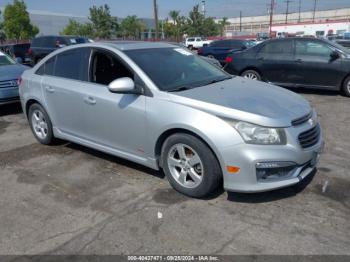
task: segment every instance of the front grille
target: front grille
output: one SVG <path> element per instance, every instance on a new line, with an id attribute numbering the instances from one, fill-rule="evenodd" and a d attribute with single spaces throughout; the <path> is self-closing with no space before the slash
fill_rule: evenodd
<path id="1" fill-rule="evenodd" d="M 17 80 L 8 80 L 4 81 L 0 81 L 0 88 L 4 88 L 17 87 Z"/>
<path id="2" fill-rule="evenodd" d="M 294 126 L 300 125 L 308 121 L 312 116 L 313 112 L 310 112 L 310 113 L 306 115 L 299 118 L 295 119 L 290 123 Z"/>
<path id="3" fill-rule="evenodd" d="M 311 147 L 317 144 L 320 138 L 320 127 L 321 126 L 317 125 L 316 126 L 302 133 L 298 136 L 299 142 L 302 148 L 306 148 Z"/>

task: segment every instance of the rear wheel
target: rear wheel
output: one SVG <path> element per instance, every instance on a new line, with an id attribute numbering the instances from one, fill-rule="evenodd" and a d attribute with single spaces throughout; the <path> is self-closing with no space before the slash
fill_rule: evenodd
<path id="1" fill-rule="evenodd" d="M 193 50 L 194 49 L 193 45 L 189 45 L 188 48 L 189 50 Z"/>
<path id="2" fill-rule="evenodd" d="M 350 97 L 350 76 L 346 78 L 343 84 L 343 86 L 342 90 L 345 96 Z"/>
<path id="3" fill-rule="evenodd" d="M 53 134 L 53 130 L 51 121 L 47 113 L 44 108 L 40 105 L 36 103 L 30 106 L 28 116 L 30 125 L 33 133 L 36 139 L 42 144 L 43 144 L 47 145 L 52 144 L 56 141 Z"/>
<path id="4" fill-rule="evenodd" d="M 194 136 L 180 133 L 170 136 L 164 143 L 162 150 L 162 165 L 164 172 L 173 188 L 182 193 L 188 196 L 199 198 L 208 195 L 219 186 L 222 176 L 220 166 L 216 158 L 213 153 L 204 142 Z"/>
<path id="5" fill-rule="evenodd" d="M 213 59 L 214 59 L 216 58 L 212 55 L 208 55 L 207 57 Z"/>
<path id="6" fill-rule="evenodd" d="M 261 77 L 259 73 L 254 70 L 248 70 L 244 71 L 241 75 L 242 77 L 247 78 L 252 80 L 256 80 L 260 81 L 261 79 Z"/>

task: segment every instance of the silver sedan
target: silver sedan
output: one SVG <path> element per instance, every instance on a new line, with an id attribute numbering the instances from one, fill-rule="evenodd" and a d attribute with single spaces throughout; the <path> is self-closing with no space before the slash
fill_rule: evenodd
<path id="1" fill-rule="evenodd" d="M 57 138 L 67 140 L 133 161 L 157 170 L 162 168 L 173 188 L 184 194 L 194 197 L 204 197 L 223 184 L 224 188 L 229 191 L 250 192 L 266 191 L 297 184 L 315 169 L 323 144 L 322 131 L 315 112 L 307 101 L 297 94 L 269 84 L 232 76 L 187 50 L 175 45 L 160 43 L 128 42 L 109 43 L 91 43 L 63 48 L 49 55 L 33 68 L 24 72 L 20 87 L 21 102 L 35 137 L 41 144 L 53 144 Z"/>

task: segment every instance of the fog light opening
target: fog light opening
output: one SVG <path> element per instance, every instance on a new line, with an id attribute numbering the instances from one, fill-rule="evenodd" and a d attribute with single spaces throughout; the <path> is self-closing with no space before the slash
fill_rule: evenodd
<path id="1" fill-rule="evenodd" d="M 290 178 L 294 173 L 295 169 L 298 167 L 296 163 L 292 162 L 264 162 L 262 163 L 257 163 L 256 166 L 256 173 L 258 181 L 263 181 L 267 182 L 271 180 L 278 180 Z"/>

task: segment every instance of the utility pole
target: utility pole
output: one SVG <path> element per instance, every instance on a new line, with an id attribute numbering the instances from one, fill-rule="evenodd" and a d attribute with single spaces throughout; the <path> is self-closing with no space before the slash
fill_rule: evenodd
<path id="1" fill-rule="evenodd" d="M 240 32 L 242 32 L 242 11 L 240 11 L 240 22 L 239 29 L 240 27 Z"/>
<path id="2" fill-rule="evenodd" d="M 269 9 L 270 15 L 270 24 L 269 35 L 271 39 L 272 37 L 272 29 L 273 17 L 273 13 L 275 5 L 275 0 L 271 0 L 270 11 Z"/>
<path id="3" fill-rule="evenodd" d="M 159 35 L 159 31 L 158 18 L 158 11 L 157 0 L 153 0 L 154 13 L 155 29 L 155 40 L 157 40 Z"/>
<path id="4" fill-rule="evenodd" d="M 317 7 L 317 0 L 314 0 L 313 16 L 313 17 L 312 21 L 315 22 L 315 15 Z"/>
<path id="5" fill-rule="evenodd" d="M 202 3 L 202 13 L 205 18 L 206 15 L 206 4 L 205 0 L 203 0 Z"/>
<path id="6" fill-rule="evenodd" d="M 285 1 L 286 5 L 286 11 L 285 24 L 289 23 L 288 22 L 289 7 L 289 5 L 292 1 L 291 0 L 287 0 Z"/>
<path id="7" fill-rule="evenodd" d="M 300 24 L 301 20 L 301 0 L 299 0 L 299 5 L 298 10 L 299 14 L 298 21 Z"/>

